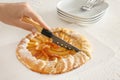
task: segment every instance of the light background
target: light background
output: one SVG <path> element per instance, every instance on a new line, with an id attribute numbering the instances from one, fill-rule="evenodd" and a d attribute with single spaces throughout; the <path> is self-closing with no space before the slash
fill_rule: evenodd
<path id="1" fill-rule="evenodd" d="M 15 50 L 16 46 L 21 39 L 30 32 L 13 27 L 12 26 L 1 23 L 0 24 L 0 80 L 120 80 L 120 33 L 120 9 L 119 11 L 120 5 L 120 0 L 107 0 L 109 7 L 102 19 L 98 23 L 91 25 L 89 25 L 85 27 L 81 27 L 77 25 L 68 23 L 63 21 L 59 19 L 56 13 L 56 7 L 57 3 L 61 0 L 4 0 L 0 0 L 0 2 L 24 2 L 22 1 L 28 2 L 37 13 L 42 16 L 42 17 L 47 24 L 52 27 L 64 27 L 72 29 L 83 34 L 90 39 L 91 42 L 95 50 L 95 51 L 93 54 L 93 59 L 84 66 L 82 66 L 82 68 L 77 69 L 71 72 L 60 75 L 44 75 L 38 74 L 29 70 L 20 63 L 16 58 L 15 54 Z M 96 61 L 95 62 L 95 63 L 92 62 Z"/>

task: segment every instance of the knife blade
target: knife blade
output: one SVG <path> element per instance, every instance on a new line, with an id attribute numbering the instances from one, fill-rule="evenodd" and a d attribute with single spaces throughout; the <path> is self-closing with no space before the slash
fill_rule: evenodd
<path id="1" fill-rule="evenodd" d="M 27 17 L 23 17 L 22 20 L 23 21 L 27 23 L 29 23 L 36 27 L 37 30 L 42 34 L 50 38 L 52 38 L 53 43 L 54 43 L 60 46 L 70 50 L 76 50 L 74 51 L 78 52 L 81 50 L 76 47 L 68 43 L 60 38 L 56 36 L 50 31 L 44 28 L 40 27 L 40 24 L 31 19 L 32 18 Z"/>
<path id="2" fill-rule="evenodd" d="M 75 50 L 76 52 L 81 51 L 79 49 L 68 43 L 60 38 L 56 36 L 51 32 L 48 30 L 43 28 L 43 30 L 41 32 L 42 34 L 50 38 L 52 38 L 53 42 L 54 43 L 60 46 L 70 50 Z"/>

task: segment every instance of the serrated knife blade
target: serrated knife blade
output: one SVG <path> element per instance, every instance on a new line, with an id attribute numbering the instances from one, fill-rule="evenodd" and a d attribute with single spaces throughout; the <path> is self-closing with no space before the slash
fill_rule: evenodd
<path id="1" fill-rule="evenodd" d="M 80 50 L 76 47 L 68 43 L 60 38 L 56 37 L 58 36 L 52 35 L 53 43 L 54 43 L 60 46 L 70 50 L 76 50 L 74 51 L 79 52 Z"/>

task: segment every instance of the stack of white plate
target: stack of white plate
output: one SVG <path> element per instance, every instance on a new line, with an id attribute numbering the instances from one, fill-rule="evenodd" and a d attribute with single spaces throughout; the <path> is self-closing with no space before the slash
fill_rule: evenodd
<path id="1" fill-rule="evenodd" d="M 107 8 L 108 8 L 108 4 L 105 2 L 102 3 L 92 8 L 91 10 L 87 11 L 82 10 L 81 7 L 87 2 L 84 0 L 61 0 L 57 5 L 57 13 L 60 19 L 61 18 L 63 20 L 73 23 L 87 24 L 91 24 L 96 22 L 100 20 L 104 14 Z"/>

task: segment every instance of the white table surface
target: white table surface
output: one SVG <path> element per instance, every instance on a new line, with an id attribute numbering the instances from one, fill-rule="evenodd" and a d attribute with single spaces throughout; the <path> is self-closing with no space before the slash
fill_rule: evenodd
<path id="1" fill-rule="evenodd" d="M 77 31 L 84 34 L 90 38 L 91 35 L 91 39 L 92 43 L 96 45 L 95 48 L 102 48 L 97 50 L 97 51 L 101 52 L 101 54 L 103 58 L 107 58 L 106 59 L 99 61 L 98 64 L 90 65 L 93 67 L 88 67 L 85 69 L 84 69 L 87 65 L 82 67 L 83 70 L 81 70 L 80 69 L 60 75 L 43 75 L 33 72 L 29 70 L 20 63 L 16 58 L 15 54 L 15 50 L 16 46 L 21 39 L 30 32 L 24 31 L 26 30 L 19 29 L 15 27 L 1 23 L 0 24 L 0 80 L 120 80 L 120 9 L 119 11 L 120 5 L 120 0 L 107 0 L 109 7 L 102 19 L 97 23 L 92 25 L 84 26 L 80 26 L 73 24 L 68 23 L 63 21 L 59 19 L 56 13 L 56 7 L 57 3 L 61 0 L 4 0 L 0 0 L 0 2 L 19 2 L 23 1 L 28 2 L 37 13 L 42 16 L 44 20 L 49 26 L 54 27 L 66 27 Z M 111 52 L 111 54 L 107 54 L 107 50 L 109 52 Z M 94 40 L 98 41 L 94 43 Z M 100 65 L 99 66 L 99 62 L 102 64 Z M 88 62 L 88 66 L 89 64 L 91 62 Z M 78 71 L 78 73 L 80 74 L 76 75 Z M 99 56 L 97 56 L 98 58 L 99 60 Z M 93 56 L 93 60 L 94 62 L 94 58 Z M 108 59 L 109 57 L 109 61 Z"/>

